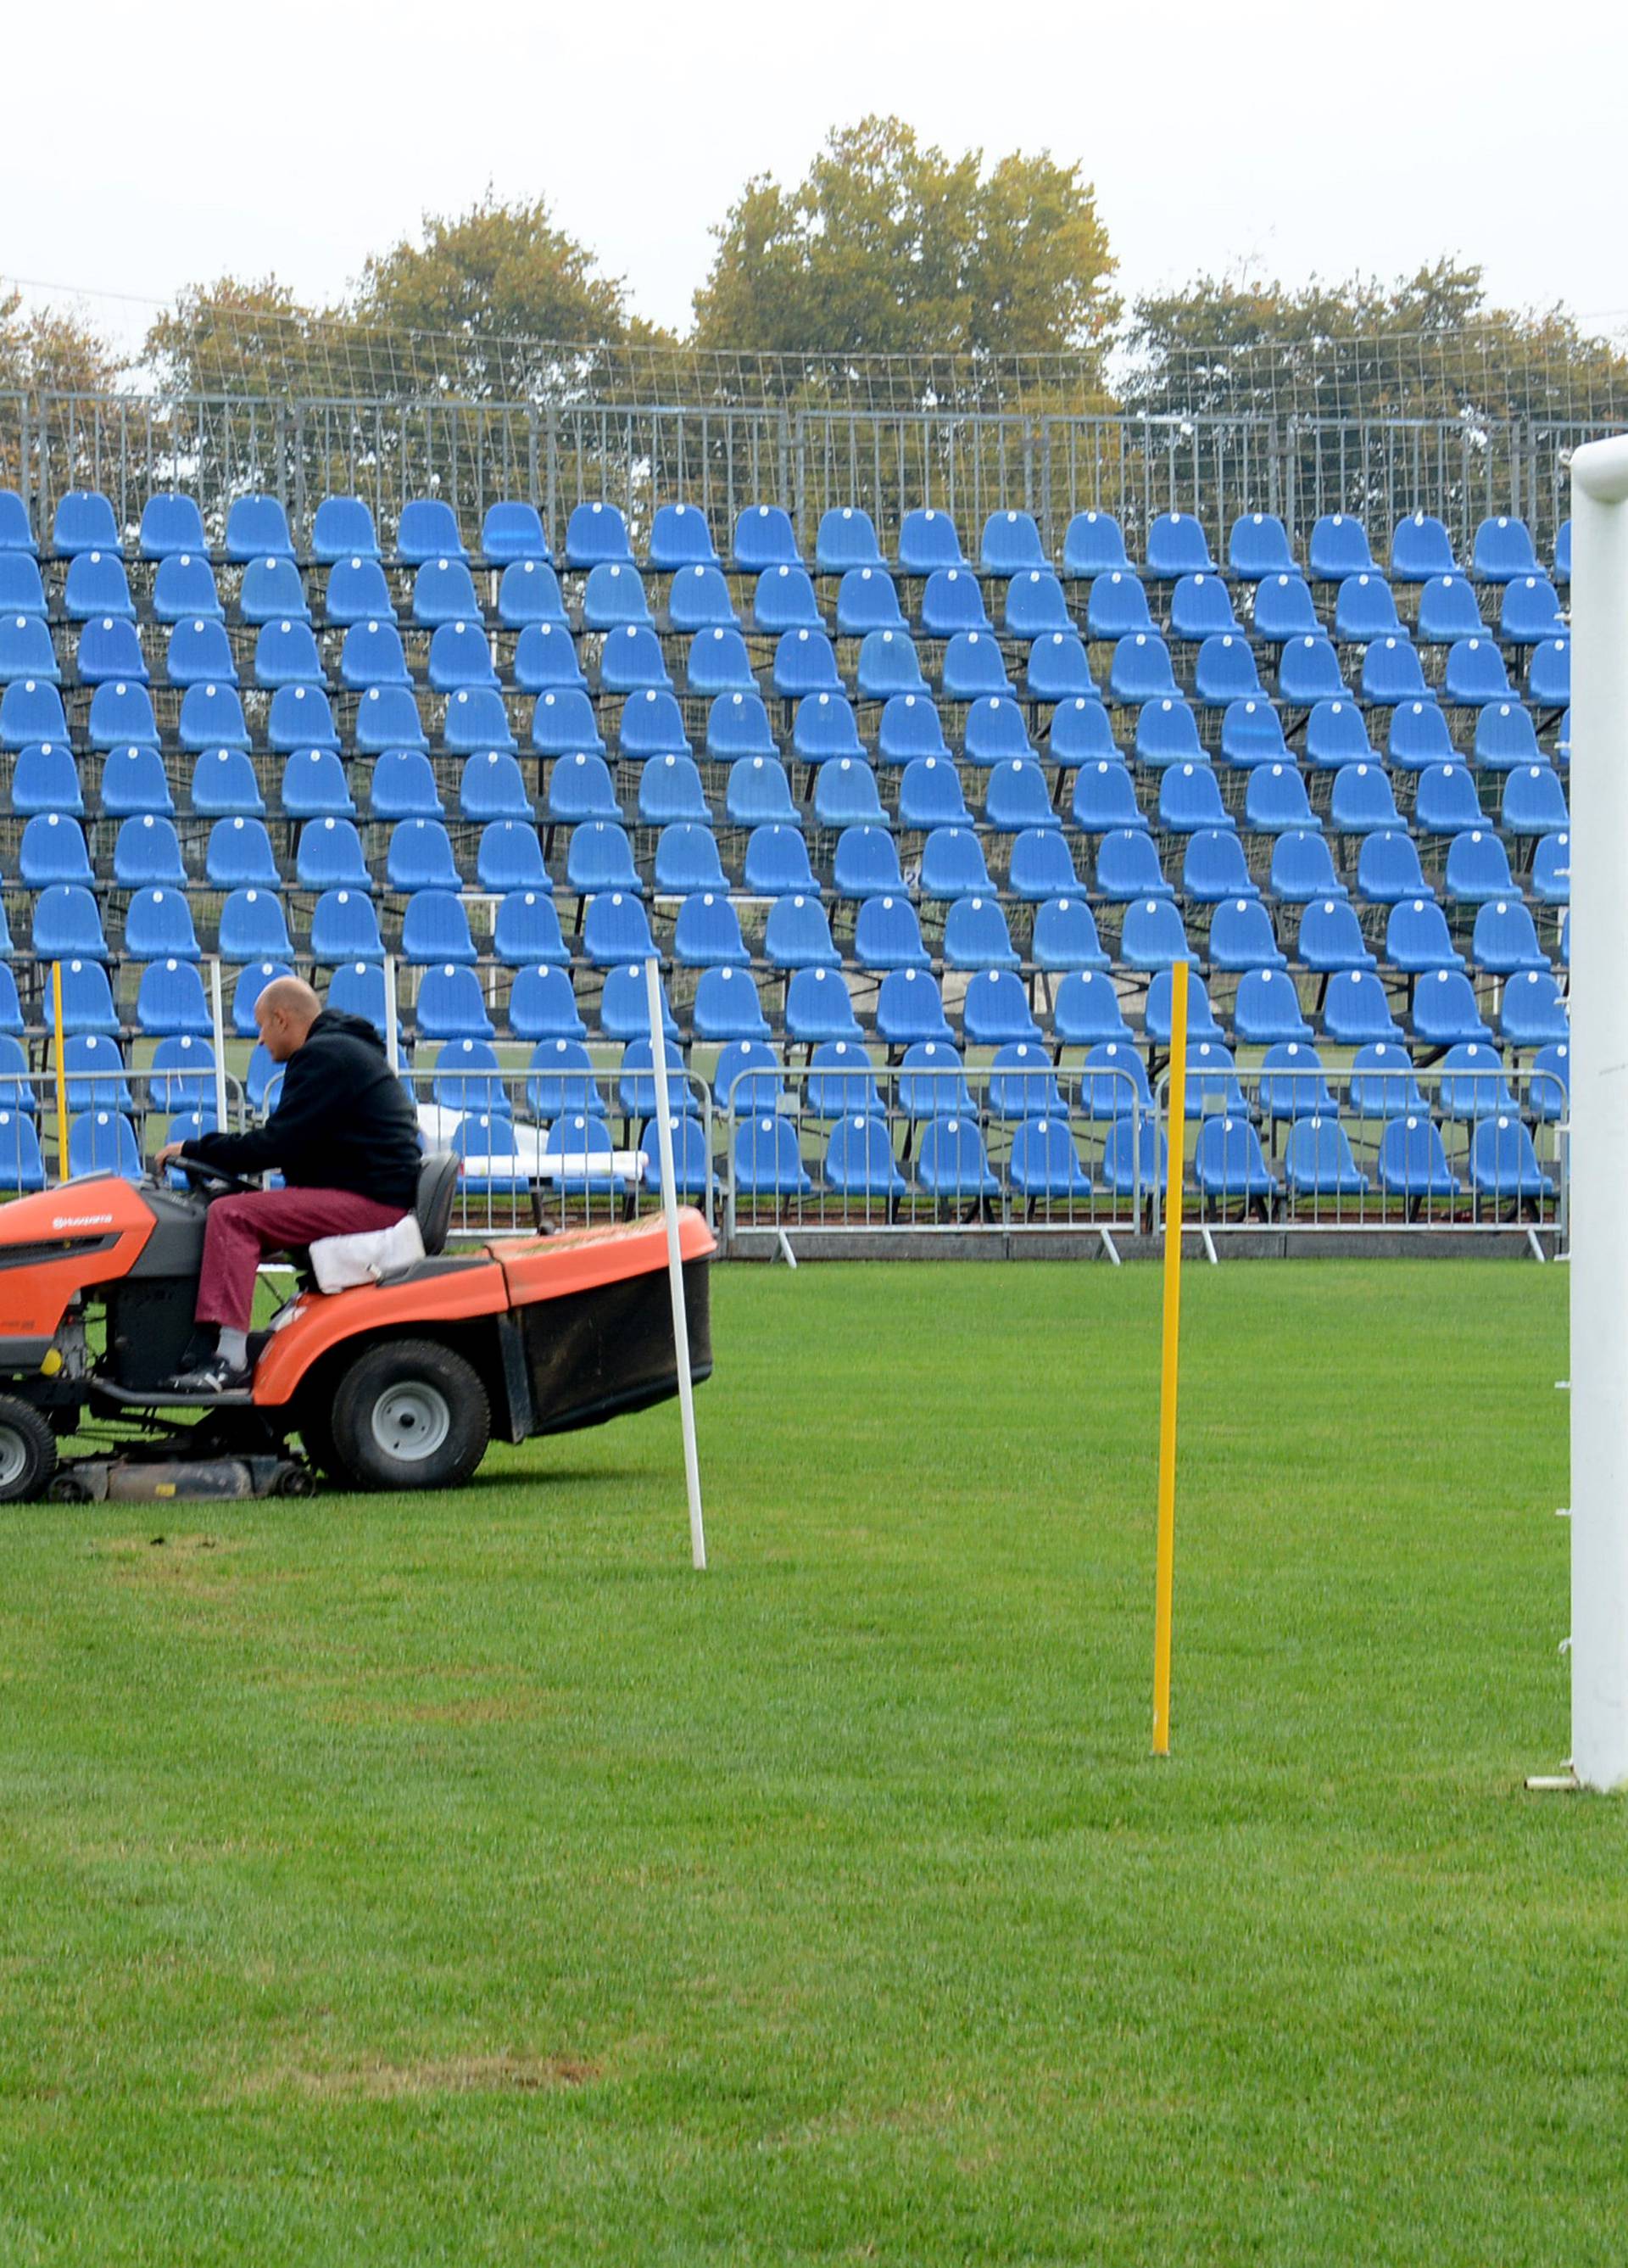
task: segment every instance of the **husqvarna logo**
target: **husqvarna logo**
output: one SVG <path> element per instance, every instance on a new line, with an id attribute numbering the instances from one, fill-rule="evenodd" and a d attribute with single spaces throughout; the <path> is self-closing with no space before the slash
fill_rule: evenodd
<path id="1" fill-rule="evenodd" d="M 52 1217 L 51 1228 L 59 1231 L 111 1226 L 114 1219 L 110 1212 L 92 1215 Z"/>

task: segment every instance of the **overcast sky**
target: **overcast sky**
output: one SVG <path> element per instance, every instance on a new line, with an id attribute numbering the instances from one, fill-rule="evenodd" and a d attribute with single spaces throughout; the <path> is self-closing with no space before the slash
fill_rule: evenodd
<path id="1" fill-rule="evenodd" d="M 1493 296 L 1515 305 L 1564 300 L 1602 328 L 1628 329 L 1620 107 L 1627 18 L 1619 1 L 1575 0 L 1569 9 L 1365 0 L 1355 8 L 1262 0 L 1097 9 L 1037 0 L 1010 9 L 887 1 L 554 8 L 504 0 L 453 8 L 445 0 L 185 1 L 147 13 L 85 0 L 70 10 L 21 4 L 6 11 L 6 130 L 0 136 L 0 274 L 78 291 L 104 322 L 115 312 L 91 294 L 161 301 L 194 280 L 275 272 L 304 298 L 334 298 L 372 252 L 414 231 L 422 211 L 462 210 L 491 181 L 502 197 L 546 195 L 559 223 L 589 244 L 649 317 L 682 329 L 710 255 L 709 230 L 753 171 L 797 180 L 828 128 L 872 110 L 897 112 L 950 151 L 1047 148 L 1094 180 L 1127 296 L 1206 270 L 1250 267 L 1287 279 L 1410 270 L 1444 250 L 1484 261 Z M 129 306 L 118 327 L 140 335 L 148 310 Z"/>

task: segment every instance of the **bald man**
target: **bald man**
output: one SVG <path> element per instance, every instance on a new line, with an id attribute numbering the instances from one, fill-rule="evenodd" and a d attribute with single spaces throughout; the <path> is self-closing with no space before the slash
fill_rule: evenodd
<path id="1" fill-rule="evenodd" d="M 203 1397 L 246 1387 L 251 1375 L 246 1344 L 260 1257 L 324 1237 L 386 1228 L 414 1205 L 422 1152 L 413 1102 L 389 1066 L 381 1037 L 366 1019 L 323 1007 L 315 991 L 298 978 L 282 977 L 266 984 L 254 1005 L 258 1033 L 274 1063 L 286 1066 L 278 1103 L 262 1126 L 243 1133 L 212 1132 L 163 1147 L 156 1162 L 160 1172 L 179 1156 L 244 1177 L 280 1167 L 286 1187 L 216 1198 L 209 1208 L 195 1315 L 202 1334 L 216 1333 L 216 1349 L 168 1383 Z"/>

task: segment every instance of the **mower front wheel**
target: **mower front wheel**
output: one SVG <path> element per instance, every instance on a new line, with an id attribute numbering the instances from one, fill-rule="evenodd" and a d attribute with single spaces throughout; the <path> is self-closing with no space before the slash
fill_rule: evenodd
<path id="1" fill-rule="evenodd" d="M 341 1375 L 334 1389 L 330 1422 L 334 1448 L 345 1473 L 361 1487 L 381 1490 L 436 1489 L 459 1486 L 473 1474 L 489 1442 L 490 1419 L 487 1394 L 476 1371 L 461 1355 L 437 1342 L 409 1340 L 378 1344 L 358 1356 Z"/>
<path id="2" fill-rule="evenodd" d="M 41 1495 L 57 1467 L 57 1443 L 49 1424 L 39 1409 L 14 1396 L 0 1395 L 0 1503 L 23 1501 Z"/>

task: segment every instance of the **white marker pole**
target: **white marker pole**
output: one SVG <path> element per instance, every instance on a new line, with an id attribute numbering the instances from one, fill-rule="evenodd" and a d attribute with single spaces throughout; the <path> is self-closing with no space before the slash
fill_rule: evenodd
<path id="1" fill-rule="evenodd" d="M 693 1566 L 700 1572 L 707 1564 L 679 1233 L 661 989 L 657 959 L 651 957 L 645 963 L 653 1069 L 656 1090 L 658 1149 L 665 1220 L 670 1282 Z"/>
<path id="2" fill-rule="evenodd" d="M 1573 558 L 1572 593 L 1573 748 L 1571 784 L 1570 1176 L 1572 1765 L 1578 1782 L 1601 1791 L 1628 1783 L 1628 436 L 1584 445 L 1573 454 Z"/>
<path id="3" fill-rule="evenodd" d="M 223 1006 L 222 971 L 218 954 L 210 961 L 210 987 L 214 1049 L 215 1053 L 214 1082 L 216 1128 L 223 1132 L 228 1130 L 225 1049 Z"/>
<path id="4" fill-rule="evenodd" d="M 399 1013 L 396 993 L 397 977 L 395 957 L 387 954 L 384 961 L 385 1027 L 385 1035 L 386 1056 L 392 1071 L 400 1076 Z"/>

